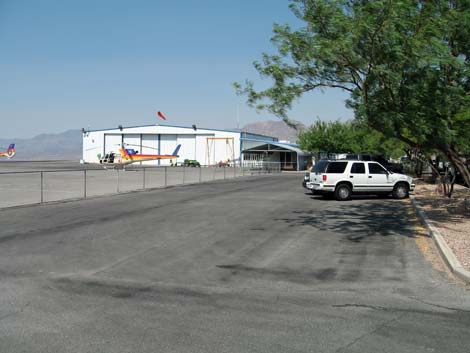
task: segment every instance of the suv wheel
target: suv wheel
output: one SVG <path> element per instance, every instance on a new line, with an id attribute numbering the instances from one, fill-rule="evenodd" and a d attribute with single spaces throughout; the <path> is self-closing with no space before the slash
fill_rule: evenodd
<path id="1" fill-rule="evenodd" d="M 394 188 L 392 193 L 394 198 L 397 199 L 401 199 L 408 198 L 409 196 L 409 188 L 407 184 L 403 183 L 398 183 Z"/>
<path id="2" fill-rule="evenodd" d="M 346 184 L 341 184 L 337 186 L 335 190 L 335 196 L 336 200 L 341 201 L 345 201 L 350 199 L 352 191 L 351 190 L 350 186 Z"/>

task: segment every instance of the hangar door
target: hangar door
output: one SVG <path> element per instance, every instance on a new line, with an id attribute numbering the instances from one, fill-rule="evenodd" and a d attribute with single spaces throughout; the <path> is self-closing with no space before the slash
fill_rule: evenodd
<path id="1" fill-rule="evenodd" d="M 161 134 L 160 137 L 161 138 L 160 143 L 160 153 L 163 154 L 171 154 L 175 150 L 177 143 L 177 135 L 175 134 Z M 164 160 L 160 160 L 160 165 L 170 165 L 171 163 L 175 164 L 177 160 L 168 160 L 162 159 Z"/>
<path id="2" fill-rule="evenodd" d="M 179 155 L 178 162 L 182 162 L 186 159 L 188 159 L 192 160 L 196 159 L 196 139 L 194 134 L 184 135 L 183 136 L 182 134 L 177 136 L 177 145 L 180 144 L 181 146 L 179 153 Z"/>
<path id="3" fill-rule="evenodd" d="M 161 152 L 159 148 L 159 135 L 157 134 L 143 134 L 142 136 L 141 153 L 144 154 L 160 154 Z M 154 161 L 146 161 L 140 163 L 143 165 L 159 165 L 161 161 L 158 160 Z"/>
<path id="4" fill-rule="evenodd" d="M 121 147 L 123 141 L 122 140 L 122 134 L 105 134 L 104 137 L 104 154 L 106 154 L 112 152 L 118 152 L 118 151 Z"/>
<path id="5" fill-rule="evenodd" d="M 133 149 L 138 152 L 141 153 L 141 149 L 140 134 L 125 134 L 124 133 L 123 138 L 124 147 L 127 148 Z"/>

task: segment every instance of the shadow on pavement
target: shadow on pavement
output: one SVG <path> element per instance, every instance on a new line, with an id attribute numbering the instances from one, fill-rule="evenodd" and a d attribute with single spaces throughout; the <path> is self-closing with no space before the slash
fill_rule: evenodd
<path id="1" fill-rule="evenodd" d="M 318 230 L 340 235 L 352 242 L 360 242 L 365 240 L 369 237 L 378 237 L 397 236 L 414 237 L 414 225 L 409 213 L 411 206 L 404 202 L 391 199 L 379 201 L 376 197 L 366 197 L 356 200 L 345 202 L 323 199 L 325 206 L 319 209 L 314 209 L 302 211 L 294 211 L 289 218 L 277 219 L 285 222 L 293 227 L 304 226 L 310 226 Z"/>

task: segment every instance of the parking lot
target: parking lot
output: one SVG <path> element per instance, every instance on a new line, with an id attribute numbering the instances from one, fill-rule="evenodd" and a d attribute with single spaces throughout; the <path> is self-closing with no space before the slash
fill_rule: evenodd
<path id="1" fill-rule="evenodd" d="M 305 193 L 301 186 L 302 174 L 277 174 L 207 183 L 69 202 L 0 210 L 0 352 L 380 352 L 469 352 L 470 298 L 468 289 L 433 268 L 416 243 L 427 240 L 417 236 L 408 201 L 360 197 L 348 202 L 326 200 Z"/>

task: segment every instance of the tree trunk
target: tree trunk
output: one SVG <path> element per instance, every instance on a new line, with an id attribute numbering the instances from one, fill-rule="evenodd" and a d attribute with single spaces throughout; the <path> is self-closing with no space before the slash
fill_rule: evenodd
<path id="1" fill-rule="evenodd" d="M 453 190 L 453 183 L 452 185 L 448 187 L 446 177 L 447 179 L 447 173 L 443 176 L 441 175 L 439 171 L 433 164 L 430 158 L 429 158 L 427 162 L 432 170 L 434 175 L 435 175 L 437 180 L 437 177 L 439 181 L 438 190 L 439 191 L 441 191 L 439 186 L 442 186 L 442 192 L 444 196 L 451 197 Z M 455 177 L 454 180 L 455 182 Z"/>
<path id="2" fill-rule="evenodd" d="M 457 170 L 459 171 L 463 178 L 466 185 L 466 186 L 470 186 L 470 172 L 469 170 L 456 151 L 454 151 L 451 147 L 447 146 L 439 146 L 439 148 L 449 159 Z"/>

